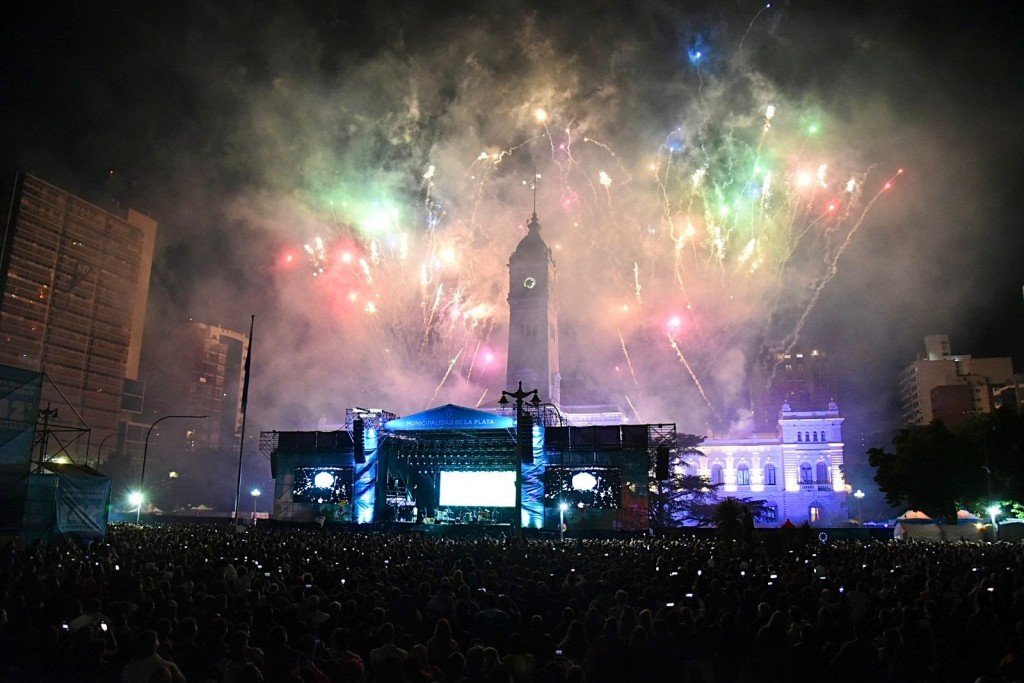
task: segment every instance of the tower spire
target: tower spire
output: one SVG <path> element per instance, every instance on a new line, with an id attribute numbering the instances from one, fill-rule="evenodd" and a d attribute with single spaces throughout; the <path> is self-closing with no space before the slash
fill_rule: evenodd
<path id="1" fill-rule="evenodd" d="M 534 175 L 532 183 L 533 199 L 533 205 L 532 220 L 537 222 L 537 216 L 536 212 L 537 204 L 536 200 L 537 198 L 537 191 L 538 181 L 540 177 L 535 166 Z"/>

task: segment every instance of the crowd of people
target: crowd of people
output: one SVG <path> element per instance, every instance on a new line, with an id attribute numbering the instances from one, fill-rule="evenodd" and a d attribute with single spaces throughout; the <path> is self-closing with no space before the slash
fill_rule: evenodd
<path id="1" fill-rule="evenodd" d="M 102 542 L 2 543 L 0 567 L 0 681 L 249 683 L 259 681 L 334 683 L 535 683 L 852 681 L 995 682 L 1024 680 L 1024 546 L 1016 543 L 829 541 L 767 547 L 762 541 L 728 542 L 693 537 L 608 540 L 483 538 L 448 538 L 417 533 L 323 529 L 234 528 L 230 526 L 112 524 Z"/>

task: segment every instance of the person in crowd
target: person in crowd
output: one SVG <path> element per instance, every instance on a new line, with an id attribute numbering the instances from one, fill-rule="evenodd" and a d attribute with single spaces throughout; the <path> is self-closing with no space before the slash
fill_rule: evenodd
<path id="1" fill-rule="evenodd" d="M 252 528 L 242 533 L 214 524 L 111 524 L 101 543 L 0 541 L 0 680 L 234 682 L 311 680 L 325 683 L 428 682 L 564 683 L 568 681 L 777 680 L 935 681 L 1020 680 L 1024 659 L 1024 550 L 1020 544 L 875 539 L 764 546 L 752 540 L 724 545 L 712 536 L 651 536 L 557 541 L 483 536 L 451 539 L 417 531 Z"/>
<path id="2" fill-rule="evenodd" d="M 155 678 L 161 681 L 165 680 L 171 683 L 186 683 L 186 679 L 176 664 L 163 658 L 157 653 L 158 637 L 157 633 L 151 629 L 140 633 L 135 645 L 136 649 L 134 658 L 122 667 L 120 678 L 121 683 L 149 683 Z"/>

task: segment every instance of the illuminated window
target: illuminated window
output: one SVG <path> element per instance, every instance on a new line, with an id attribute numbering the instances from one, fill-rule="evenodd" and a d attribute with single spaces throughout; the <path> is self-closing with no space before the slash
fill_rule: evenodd
<path id="1" fill-rule="evenodd" d="M 740 486 L 750 486 L 750 472 L 749 467 L 745 464 L 740 464 L 737 469 L 737 484 Z"/>
<path id="2" fill-rule="evenodd" d="M 775 465 L 769 464 L 764 467 L 764 477 L 765 485 L 772 486 L 776 485 L 776 470 Z"/>
<path id="3" fill-rule="evenodd" d="M 819 503 L 815 502 L 809 506 L 809 519 L 812 524 L 819 522 L 821 518 L 822 514 L 822 509 Z"/>

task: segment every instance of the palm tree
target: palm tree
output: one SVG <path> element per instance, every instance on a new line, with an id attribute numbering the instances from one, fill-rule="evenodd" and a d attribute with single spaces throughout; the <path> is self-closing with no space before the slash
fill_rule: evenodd
<path id="1" fill-rule="evenodd" d="M 746 506 L 739 499 L 730 496 L 723 499 L 715 506 L 712 516 L 713 521 L 721 538 L 728 540 L 735 540 L 741 537 L 747 525 L 745 520 L 751 514 Z"/>

